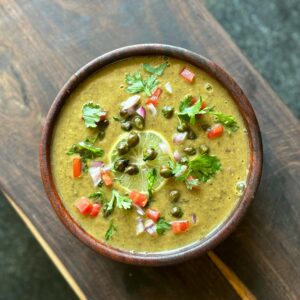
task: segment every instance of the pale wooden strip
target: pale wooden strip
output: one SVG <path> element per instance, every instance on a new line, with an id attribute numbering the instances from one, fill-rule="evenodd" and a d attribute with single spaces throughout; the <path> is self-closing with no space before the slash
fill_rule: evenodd
<path id="1" fill-rule="evenodd" d="M 20 217 L 36 239 L 57 268 L 68 283 L 76 294 L 80 300 L 87 300 L 87 298 L 74 279 L 58 257 L 47 243 L 43 237 L 42 237 L 37 229 L 30 220 L 24 213 L 21 209 L 6 193 L 2 191 L 4 195 L 14 209 Z"/>
<path id="2" fill-rule="evenodd" d="M 213 251 L 208 251 L 207 255 L 227 280 L 236 292 L 241 298 L 243 300 L 256 300 L 256 298 L 240 279 L 237 276 Z"/>

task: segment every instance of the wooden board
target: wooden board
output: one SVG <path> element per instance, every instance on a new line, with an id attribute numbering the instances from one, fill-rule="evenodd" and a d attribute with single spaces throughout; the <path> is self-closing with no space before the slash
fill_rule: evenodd
<path id="1" fill-rule="evenodd" d="M 200 1 L 87 1 L 81 0 L 25 1 L 3 0 L 0 7 L 0 76 L 1 80 L 0 95 L 1 141 L 0 148 L 1 162 L 0 185 L 21 215 L 81 298 L 98 299 L 199 299 L 236 299 L 239 295 L 244 298 L 252 297 L 240 280 L 260 299 L 296 299 L 300 297 L 300 198 L 300 154 L 300 127 L 298 122 L 254 69 L 204 7 Z M 123 265 L 102 257 L 88 249 L 73 237 L 58 220 L 47 201 L 40 179 L 38 161 L 38 146 L 43 120 L 58 90 L 70 75 L 91 59 L 109 50 L 130 44 L 144 42 L 162 42 L 184 47 L 204 55 L 214 60 L 229 71 L 242 87 L 252 103 L 257 114 L 262 131 L 265 155 L 263 178 L 258 194 L 246 217 L 236 232 L 216 249 L 214 253 L 174 267 L 156 268 L 142 268 Z M 235 272 L 235 277 L 227 267 Z"/>

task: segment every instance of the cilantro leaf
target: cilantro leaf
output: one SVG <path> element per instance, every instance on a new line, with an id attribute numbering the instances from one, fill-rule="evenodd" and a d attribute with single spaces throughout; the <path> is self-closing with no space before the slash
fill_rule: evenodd
<path id="1" fill-rule="evenodd" d="M 106 114 L 106 112 L 102 110 L 102 108 L 97 104 L 92 103 L 94 102 L 89 102 L 85 104 L 84 103 L 82 110 L 82 116 L 84 120 L 85 124 L 87 128 L 93 128 L 97 127 L 97 122 L 99 122 L 101 116 L 107 115 Z"/>
<path id="2" fill-rule="evenodd" d="M 201 95 L 200 97 L 196 102 L 196 103 L 192 105 L 192 99 L 193 99 L 191 95 L 188 95 L 180 102 L 178 115 L 179 117 L 183 117 L 186 121 L 189 121 L 191 125 L 195 124 L 196 120 L 196 115 L 201 115 L 206 114 L 212 111 L 214 107 L 208 107 L 202 108 L 202 103 L 203 103 Z"/>
<path id="3" fill-rule="evenodd" d="M 159 65 L 154 67 L 149 64 L 143 64 L 144 69 L 148 72 L 152 74 L 154 74 L 158 76 L 159 76 L 163 75 L 164 71 L 168 65 L 167 63 L 163 63 Z"/>
<path id="4" fill-rule="evenodd" d="M 184 164 L 180 164 L 180 163 L 169 160 L 168 164 L 171 169 L 172 173 L 176 178 L 178 180 L 184 180 L 188 175 L 188 166 Z"/>
<path id="5" fill-rule="evenodd" d="M 129 93 L 138 93 L 144 91 L 144 82 L 142 78 L 142 76 L 140 72 L 136 72 L 132 74 L 126 74 L 125 76 L 125 80 L 128 85 L 127 89 L 125 90 Z"/>
<path id="6" fill-rule="evenodd" d="M 186 187 L 190 190 L 191 190 L 195 187 L 198 187 L 200 183 L 199 179 L 195 178 L 190 178 L 185 180 Z"/>
<path id="7" fill-rule="evenodd" d="M 115 190 L 113 190 L 112 193 L 112 197 L 110 202 L 114 202 L 114 199 L 116 199 L 116 206 L 119 208 L 123 209 L 127 209 L 131 208 L 132 201 L 131 200 L 129 197 L 121 195 L 120 193 Z"/>
<path id="8" fill-rule="evenodd" d="M 216 172 L 220 170 L 221 166 L 220 160 L 215 156 L 204 154 L 198 156 L 189 162 L 189 173 L 198 179 L 204 182 L 206 182 L 213 177 L 216 173 Z"/>
<path id="9" fill-rule="evenodd" d="M 112 219 L 109 226 L 109 227 L 105 234 L 105 240 L 107 241 L 111 239 L 113 235 L 117 230 L 118 229 L 114 226 L 113 221 Z"/>
<path id="10" fill-rule="evenodd" d="M 159 218 L 158 222 L 156 224 L 156 232 L 160 235 L 164 234 L 165 232 L 166 231 L 170 229 L 171 225 L 169 222 L 168 222 L 163 218 Z"/>
<path id="11" fill-rule="evenodd" d="M 86 143 L 94 144 L 97 140 L 99 137 L 99 133 L 94 136 L 87 137 L 85 140 Z"/>
<path id="12" fill-rule="evenodd" d="M 132 74 L 126 74 L 125 76 L 125 80 L 128 85 L 127 89 L 125 90 L 129 93 L 136 93 L 145 92 L 147 96 L 151 96 L 153 89 L 158 85 L 157 76 L 155 75 L 151 75 L 144 80 L 143 80 L 142 76 L 140 72 L 136 72 Z"/>
<path id="13" fill-rule="evenodd" d="M 100 191 L 97 191 L 93 193 L 92 193 L 87 197 L 90 199 L 94 199 L 92 200 L 99 201 L 101 203 L 103 203 L 104 197 L 103 192 L 99 190 Z"/>
<path id="14" fill-rule="evenodd" d="M 69 150 L 66 154 L 69 155 L 78 154 L 82 157 L 86 159 L 94 159 L 102 156 L 104 152 L 101 148 L 93 146 L 94 145 L 89 142 L 83 141 L 76 144 L 73 144 Z"/>
<path id="15" fill-rule="evenodd" d="M 237 131 L 239 128 L 239 127 L 234 117 L 230 115 L 226 115 L 220 112 L 211 112 L 211 114 L 215 116 L 217 122 L 223 124 L 225 127 L 229 132 L 230 133 Z"/>

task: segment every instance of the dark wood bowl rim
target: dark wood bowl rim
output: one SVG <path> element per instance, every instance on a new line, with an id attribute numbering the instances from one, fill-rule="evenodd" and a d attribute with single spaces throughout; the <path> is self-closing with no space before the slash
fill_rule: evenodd
<path id="1" fill-rule="evenodd" d="M 81 241 L 97 252 L 118 261 L 131 264 L 157 266 L 168 265 L 182 262 L 189 259 L 194 258 L 213 248 L 226 238 L 236 227 L 245 213 L 256 193 L 260 180 L 262 169 L 262 144 L 259 126 L 254 112 L 251 105 L 241 89 L 228 73 L 213 62 L 202 56 L 185 49 L 168 45 L 156 44 L 140 44 L 125 47 L 109 52 L 93 60 L 80 69 L 70 78 L 59 92 L 50 108 L 43 128 L 40 146 L 40 163 L 41 175 L 47 195 L 55 211 L 65 226 Z M 216 229 L 203 239 L 183 247 L 171 251 L 152 253 L 134 253 L 127 251 L 114 248 L 96 239 L 81 228 L 65 208 L 59 196 L 54 183 L 51 170 L 50 157 L 51 143 L 54 124 L 59 113 L 66 100 L 75 88 L 88 77 L 96 71 L 107 65 L 122 59 L 134 56 L 140 56 L 142 55 L 164 55 L 177 58 L 188 62 L 207 72 L 221 83 L 229 92 L 233 98 L 244 120 L 249 136 L 250 158 L 250 163 L 246 189 L 229 217 Z"/>

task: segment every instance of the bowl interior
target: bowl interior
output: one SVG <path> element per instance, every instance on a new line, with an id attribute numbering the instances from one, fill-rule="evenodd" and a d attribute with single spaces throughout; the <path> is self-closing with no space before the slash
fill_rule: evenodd
<path id="1" fill-rule="evenodd" d="M 204 253 L 208 250 L 213 248 L 230 234 L 234 229 L 244 214 L 254 196 L 260 181 L 262 165 L 262 146 L 259 128 L 257 120 L 251 105 L 241 89 L 233 79 L 220 67 L 211 61 L 197 54 L 182 48 L 167 45 L 153 44 L 142 44 L 140 45 L 130 46 L 115 50 L 99 57 L 90 62 L 74 74 L 67 82 L 58 94 L 49 111 L 43 130 L 40 148 L 40 163 L 42 179 L 49 199 L 54 209 L 61 220 L 72 233 L 83 242 L 96 251 L 111 258 L 122 262 L 140 265 L 164 265 L 178 263 Z M 92 74 L 108 64 L 130 57 L 142 55 L 166 55 L 186 61 L 205 71 L 219 81 L 230 93 L 244 120 L 245 125 L 248 131 L 250 155 L 249 162 L 249 170 L 246 189 L 233 210 L 226 220 L 207 236 L 203 239 L 178 249 L 163 252 L 147 253 L 139 253 L 131 252 L 114 248 L 103 242 L 97 240 L 80 227 L 65 208 L 62 201 L 57 192 L 52 176 L 50 159 L 51 143 L 53 130 L 56 119 L 59 114 L 62 107 L 69 96 L 79 84 Z"/>

